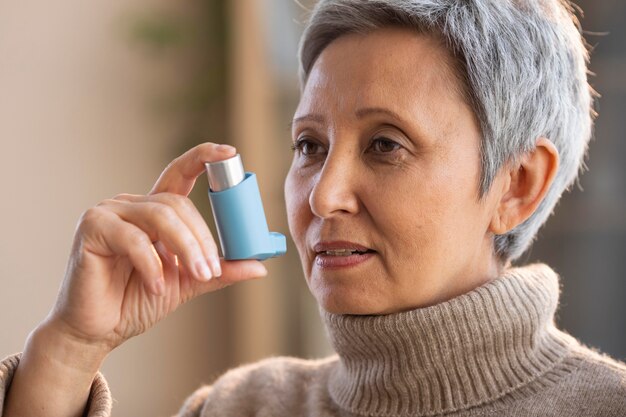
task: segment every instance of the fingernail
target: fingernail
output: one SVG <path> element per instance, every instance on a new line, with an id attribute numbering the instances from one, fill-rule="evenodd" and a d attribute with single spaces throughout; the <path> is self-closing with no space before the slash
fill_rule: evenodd
<path id="1" fill-rule="evenodd" d="M 219 260 L 213 258 L 210 260 L 212 269 L 215 277 L 220 277 L 222 274 L 221 266 Z"/>
<path id="2" fill-rule="evenodd" d="M 213 276 L 209 268 L 208 264 L 204 261 L 200 261 L 196 262 L 196 269 L 200 278 L 206 281 L 209 281 Z"/>
<path id="3" fill-rule="evenodd" d="M 216 147 L 217 152 L 218 151 L 229 152 L 234 152 L 236 149 L 232 146 L 225 144 L 221 144 Z"/>

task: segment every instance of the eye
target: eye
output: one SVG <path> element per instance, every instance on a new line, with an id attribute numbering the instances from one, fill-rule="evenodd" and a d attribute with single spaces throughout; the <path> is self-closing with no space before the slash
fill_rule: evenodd
<path id="1" fill-rule="evenodd" d="M 301 155 L 308 156 L 316 155 L 322 153 L 323 153 L 324 149 L 321 145 L 305 137 L 297 139 L 291 147 L 293 151 L 298 151 Z"/>
<path id="2" fill-rule="evenodd" d="M 370 147 L 374 152 L 381 153 L 390 153 L 395 151 L 401 148 L 401 145 L 394 141 L 390 139 L 383 137 L 379 137 L 372 140 Z"/>

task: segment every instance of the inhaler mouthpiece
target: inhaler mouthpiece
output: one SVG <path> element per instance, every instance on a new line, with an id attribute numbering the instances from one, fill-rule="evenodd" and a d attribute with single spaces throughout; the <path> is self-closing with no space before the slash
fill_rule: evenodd
<path id="1" fill-rule="evenodd" d="M 205 164 L 209 181 L 209 197 L 224 258 L 228 260 L 245 259 L 254 259 L 261 260 L 286 254 L 286 237 L 279 233 L 269 232 L 263 208 L 255 174 L 244 170 L 240 155 L 238 154 L 227 160 Z"/>

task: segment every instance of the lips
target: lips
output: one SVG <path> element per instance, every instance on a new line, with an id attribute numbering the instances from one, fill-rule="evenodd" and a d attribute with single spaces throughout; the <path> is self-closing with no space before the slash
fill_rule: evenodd
<path id="1" fill-rule="evenodd" d="M 329 241 L 327 242 L 320 242 L 315 245 L 314 249 L 317 254 L 321 254 L 327 252 L 345 252 L 347 251 L 363 253 L 368 252 L 373 252 L 373 250 L 369 248 L 359 244 L 353 242 L 345 241 Z"/>
<path id="2" fill-rule="evenodd" d="M 315 262 L 320 268 L 335 268 L 355 266 L 371 258 L 376 253 L 372 249 L 356 243 L 347 241 L 328 241 L 324 242 L 320 242 L 313 247 L 316 253 Z"/>

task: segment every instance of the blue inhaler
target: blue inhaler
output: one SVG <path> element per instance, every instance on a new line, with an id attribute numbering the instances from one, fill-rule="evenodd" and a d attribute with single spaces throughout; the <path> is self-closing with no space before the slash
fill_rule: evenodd
<path id="1" fill-rule="evenodd" d="M 254 173 L 244 171 L 243 165 L 239 154 L 231 158 L 218 162 L 205 164 L 209 181 L 209 197 L 224 258 L 228 260 L 257 259 L 261 260 L 286 254 L 286 239 L 284 235 L 274 232 L 269 232 L 262 204 L 256 176 Z"/>

